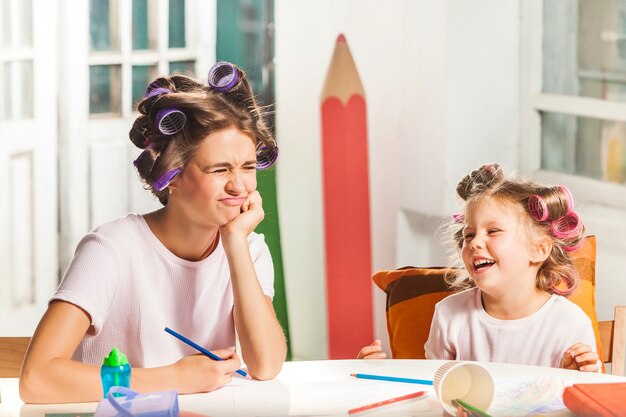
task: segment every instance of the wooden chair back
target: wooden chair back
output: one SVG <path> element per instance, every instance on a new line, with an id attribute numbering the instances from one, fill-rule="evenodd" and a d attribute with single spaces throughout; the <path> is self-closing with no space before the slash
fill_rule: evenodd
<path id="1" fill-rule="evenodd" d="M 31 339 L 30 337 L 0 337 L 0 377 L 5 378 L 15 378 L 19 377 L 20 372 L 23 360 Z"/>
<path id="2" fill-rule="evenodd" d="M 605 351 L 605 362 L 611 364 L 611 374 L 616 375 L 626 376 L 626 306 L 616 306 L 613 321 L 602 321 L 598 322 L 603 353 Z"/>

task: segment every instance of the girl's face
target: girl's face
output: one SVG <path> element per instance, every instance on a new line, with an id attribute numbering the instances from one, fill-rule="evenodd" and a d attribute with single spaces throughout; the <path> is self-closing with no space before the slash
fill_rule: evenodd
<path id="1" fill-rule="evenodd" d="M 519 218 L 519 213 L 512 204 L 487 197 L 478 201 L 467 208 L 465 215 L 465 226 L 463 230 L 464 237 L 461 254 L 465 267 L 476 284 L 484 293 L 495 297 L 528 291 L 535 288 L 536 282 L 537 266 L 532 261 L 531 244 L 525 226 Z"/>
<path id="2" fill-rule="evenodd" d="M 177 205 L 184 211 L 188 219 L 200 226 L 215 227 L 224 225 L 236 217 L 241 211 L 241 205 L 248 194 L 256 190 L 256 160 L 255 145 L 252 138 L 233 127 L 230 127 L 210 134 L 205 138 L 192 159 L 174 184 L 172 195 L 176 200 Z"/>

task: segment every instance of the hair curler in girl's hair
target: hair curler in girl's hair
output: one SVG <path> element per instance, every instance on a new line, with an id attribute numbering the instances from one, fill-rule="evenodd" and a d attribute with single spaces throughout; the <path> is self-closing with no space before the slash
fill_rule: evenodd
<path id="1" fill-rule="evenodd" d="M 559 295 L 566 296 L 572 293 L 577 285 L 577 281 L 576 277 L 569 275 L 559 275 L 552 273 L 554 274 L 550 274 L 549 281 L 549 286 L 555 293 Z M 565 283 L 565 289 L 559 288 L 559 283 Z"/>
<path id="2" fill-rule="evenodd" d="M 165 135 L 173 135 L 177 133 L 182 130 L 186 122 L 186 116 L 181 110 L 170 108 L 165 109 L 161 110 L 157 113 L 156 122 L 157 126 L 160 132 Z"/>
<path id="3" fill-rule="evenodd" d="M 540 196 L 535 194 L 529 197 L 528 202 L 528 209 L 529 213 L 533 219 L 540 222 L 549 219 L 549 210 L 546 201 Z"/>
<path id="4" fill-rule="evenodd" d="M 181 172 L 181 168 L 176 168 L 167 171 L 159 177 L 156 181 L 151 184 L 157 191 L 161 191 L 167 187 L 174 178 L 177 175 Z"/>
<path id="5" fill-rule="evenodd" d="M 278 157 L 279 150 L 277 146 L 270 147 L 264 144 L 258 144 L 256 151 L 256 156 L 257 160 L 256 167 L 259 170 L 264 170 L 269 168 L 274 164 Z"/>
<path id="6" fill-rule="evenodd" d="M 573 210 L 574 206 L 574 201 L 573 196 L 571 192 L 567 186 L 563 185 L 560 186 L 561 191 L 565 194 L 568 206 L 567 205 L 567 210 L 568 212 Z"/>
<path id="7" fill-rule="evenodd" d="M 453 223 L 462 223 L 464 220 L 464 214 L 460 212 L 455 212 L 454 214 L 453 212 L 451 218 L 452 216 Z"/>
<path id="8" fill-rule="evenodd" d="M 219 61 L 210 68 L 208 75 L 208 84 L 214 91 L 221 92 L 229 91 L 232 88 L 239 82 L 239 72 L 236 66 L 231 63 L 224 61 Z"/>
<path id="9" fill-rule="evenodd" d="M 582 229 L 582 223 L 576 213 L 571 211 L 560 218 L 556 219 L 551 222 L 551 226 L 552 232 L 554 236 L 560 239 L 567 239 L 575 237 L 581 233 Z"/>
<path id="10" fill-rule="evenodd" d="M 580 239 L 576 244 L 569 246 L 563 246 L 563 250 L 567 252 L 573 252 L 579 249 L 583 246 L 584 242 L 584 239 Z"/>

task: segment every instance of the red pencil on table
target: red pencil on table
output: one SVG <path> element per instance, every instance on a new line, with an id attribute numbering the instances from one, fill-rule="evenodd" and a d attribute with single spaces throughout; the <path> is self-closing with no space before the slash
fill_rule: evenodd
<path id="1" fill-rule="evenodd" d="M 370 404 L 348 410 L 348 414 L 352 414 L 364 411 L 370 410 L 370 409 L 386 405 L 397 402 L 414 398 L 422 396 L 427 392 L 424 391 L 417 392 L 398 397 L 393 398 Z"/>

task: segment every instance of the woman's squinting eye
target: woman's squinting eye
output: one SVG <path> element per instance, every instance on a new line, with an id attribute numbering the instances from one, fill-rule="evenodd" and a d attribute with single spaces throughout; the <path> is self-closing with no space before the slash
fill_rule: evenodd
<path id="1" fill-rule="evenodd" d="M 463 240 L 467 240 L 470 239 L 474 237 L 474 234 L 472 233 L 466 233 L 463 238 L 465 239 Z"/>

